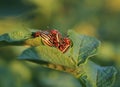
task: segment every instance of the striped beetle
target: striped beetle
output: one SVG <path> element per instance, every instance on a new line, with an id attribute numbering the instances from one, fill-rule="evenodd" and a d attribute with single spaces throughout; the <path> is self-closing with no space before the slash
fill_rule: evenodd
<path id="1" fill-rule="evenodd" d="M 55 47 L 61 51 L 61 52 L 65 53 L 71 45 L 71 40 L 70 39 L 66 37 L 62 38 L 62 35 L 60 34 L 61 33 L 56 30 L 51 30 L 49 31 L 39 31 L 32 34 L 33 37 L 41 37 L 42 39 L 43 44 L 46 45 L 50 46 L 51 47 Z"/>

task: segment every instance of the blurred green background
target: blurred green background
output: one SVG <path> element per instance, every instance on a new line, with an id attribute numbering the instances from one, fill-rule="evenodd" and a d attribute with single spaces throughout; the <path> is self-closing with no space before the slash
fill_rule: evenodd
<path id="1" fill-rule="evenodd" d="M 101 46 L 97 55 L 90 60 L 92 60 L 102 66 L 105 66 L 114 65 L 118 70 L 120 72 L 120 22 L 120 0 L 0 0 L 0 34 L 1 34 L 18 30 L 23 29 L 40 29 L 42 30 L 57 29 L 65 35 L 68 29 L 73 29 L 76 31 L 81 34 L 85 34 L 91 36 L 93 36 L 97 38 L 102 42 Z M 62 72 L 54 71 L 56 70 L 45 69 L 36 64 L 29 62 L 17 60 L 17 56 L 25 49 L 28 47 L 17 46 L 13 46 L 11 47 L 0 47 L 0 87 L 81 87 L 81 86 L 78 80 L 77 80 L 72 76 L 68 74 Z M 117 78 L 116 84 L 119 84 L 120 78 Z M 120 73 L 118 73 L 119 75 L 120 77 Z M 116 86 L 113 87 L 117 87 L 117 85 Z"/>

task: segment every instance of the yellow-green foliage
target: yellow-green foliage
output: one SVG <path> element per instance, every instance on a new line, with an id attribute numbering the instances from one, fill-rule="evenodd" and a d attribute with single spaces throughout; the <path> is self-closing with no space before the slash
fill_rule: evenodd
<path id="1" fill-rule="evenodd" d="M 18 30 L 20 31 L 16 31 L 8 34 L 8 36 L 9 36 L 11 40 L 15 41 L 18 40 L 16 41 L 23 40 L 30 38 L 31 34 L 31 32 L 26 30 L 21 30 L 23 31 Z"/>
<path id="2" fill-rule="evenodd" d="M 76 66 L 75 67 L 75 62 L 71 59 L 72 58 L 65 55 L 60 51 L 57 49 L 53 47 L 43 46 L 39 46 L 35 48 L 35 50 L 40 58 L 40 60 L 46 61 L 51 63 L 56 64 L 62 65 L 68 67 L 75 68 Z"/>
<path id="3" fill-rule="evenodd" d="M 25 41 L 25 45 L 36 46 L 43 45 L 42 40 L 41 42 L 41 37 L 35 37 L 37 38 L 32 38 L 28 39 Z"/>

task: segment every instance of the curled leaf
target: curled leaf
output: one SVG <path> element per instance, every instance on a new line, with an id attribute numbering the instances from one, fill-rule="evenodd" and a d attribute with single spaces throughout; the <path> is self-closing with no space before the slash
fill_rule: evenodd
<path id="1" fill-rule="evenodd" d="M 88 77 L 84 79 L 86 81 L 85 85 L 86 83 L 87 87 L 112 87 L 115 81 L 115 77 L 117 72 L 114 66 L 103 66 L 105 67 L 100 66 L 89 60 L 88 60 L 86 64 L 84 64 L 84 67 L 85 75 Z"/>
<path id="2" fill-rule="evenodd" d="M 41 46 L 30 48 L 24 51 L 19 57 L 19 59 L 35 60 L 36 60 L 40 62 L 40 63 L 43 62 L 52 63 L 53 64 L 60 65 L 68 67 L 75 68 L 76 67 L 74 61 L 72 60 L 73 59 L 63 54 L 62 52 L 55 48 L 46 46 L 42 45 L 44 46 Z"/>
<path id="3" fill-rule="evenodd" d="M 65 72 L 70 73 L 76 77 L 82 76 L 80 75 L 84 73 L 83 67 L 82 69 L 82 66 L 78 67 L 76 65 L 72 58 L 67 56 L 68 55 L 63 54 L 62 52 L 55 48 L 42 45 L 41 46 L 33 47 L 30 48 L 24 51 L 19 57 L 19 59 L 24 60 L 26 60 L 34 62 L 40 64 L 41 66 L 57 70 Z"/>
<path id="4" fill-rule="evenodd" d="M 78 34 L 75 32 L 71 30 L 69 30 L 68 33 L 70 39 L 72 40 L 73 44 L 72 48 L 70 50 L 68 54 L 67 52 L 68 55 L 73 57 L 74 61 L 76 61 L 76 62 L 79 66 L 80 64 L 85 62 L 87 58 L 88 58 L 96 54 L 98 48 L 100 44 L 100 41 L 93 37 L 82 35 Z"/>

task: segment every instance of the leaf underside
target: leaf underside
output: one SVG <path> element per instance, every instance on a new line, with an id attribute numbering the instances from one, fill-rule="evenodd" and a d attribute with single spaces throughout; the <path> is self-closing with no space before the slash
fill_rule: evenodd
<path id="1" fill-rule="evenodd" d="M 116 74 L 117 72 L 114 66 L 106 66 L 104 67 L 100 66 L 89 60 L 88 61 L 84 66 L 85 70 L 85 74 L 87 77 L 83 80 L 86 82 L 88 83 L 86 83 L 87 87 L 112 87 L 114 83 Z"/>
<path id="2" fill-rule="evenodd" d="M 98 46 L 99 48 L 100 42 L 100 41 L 95 38 L 88 36 L 78 34 L 75 32 L 71 30 L 69 30 L 68 33 L 69 37 L 72 41 L 73 42 L 73 46 L 69 54 L 69 56 L 70 54 L 77 63 L 79 65 L 85 62 L 87 59 L 88 58 L 96 54 L 97 50 Z"/>

